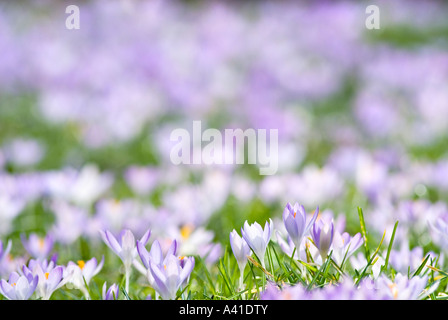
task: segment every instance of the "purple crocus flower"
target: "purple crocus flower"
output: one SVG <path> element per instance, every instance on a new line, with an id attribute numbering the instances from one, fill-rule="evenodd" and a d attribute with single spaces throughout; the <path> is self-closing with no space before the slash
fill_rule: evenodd
<path id="1" fill-rule="evenodd" d="M 141 196 L 145 196 L 151 193 L 151 191 L 155 188 L 160 177 L 160 173 L 157 169 L 150 167 L 145 167 L 131 166 L 126 170 L 125 175 L 125 179 L 128 184 L 135 193 Z"/>
<path id="2" fill-rule="evenodd" d="M 117 284 L 112 284 L 107 290 L 107 283 L 105 282 L 102 289 L 102 299 L 105 300 L 118 300 L 119 292 L 119 288 Z"/>
<path id="3" fill-rule="evenodd" d="M 313 224 L 311 233 L 314 243 L 318 249 L 320 254 L 322 258 L 323 263 L 327 257 L 328 253 L 333 241 L 334 228 L 333 221 L 330 223 L 324 222 L 322 218 Z"/>
<path id="4" fill-rule="evenodd" d="M 171 255 L 177 256 L 178 244 L 176 240 L 173 240 L 166 254 L 166 256 L 164 259 L 162 248 L 158 240 L 155 240 L 151 246 L 150 252 L 147 251 L 144 244 L 140 241 L 137 240 L 137 250 L 140 257 L 146 269 L 150 269 L 150 262 L 154 263 L 159 266 L 163 266 L 166 262 L 167 257 Z"/>
<path id="5" fill-rule="evenodd" d="M 240 273 L 240 279 L 239 284 L 241 289 L 242 288 L 244 276 L 244 270 L 247 263 L 247 258 L 250 254 L 250 248 L 246 241 L 241 237 L 240 237 L 236 231 L 237 230 L 233 230 L 230 234 L 230 244 L 234 255 L 237 261 L 239 267 Z"/>
<path id="6" fill-rule="evenodd" d="M 36 233 L 30 234 L 27 240 L 24 235 L 21 235 L 21 239 L 24 247 L 29 254 L 34 258 L 43 260 L 47 258 L 50 253 L 52 249 L 54 244 L 54 240 L 52 236 L 48 234 L 43 238 L 39 237 Z"/>
<path id="7" fill-rule="evenodd" d="M 133 234 L 130 230 L 126 229 L 119 234 L 118 240 L 113 236 L 111 232 L 107 231 L 100 231 L 103 240 L 106 244 L 113 252 L 119 256 L 123 263 L 125 268 L 126 285 L 125 286 L 127 293 L 129 289 L 129 279 L 132 265 L 137 255 L 137 251 L 135 238 Z M 146 232 L 139 241 L 144 245 L 148 242 L 151 234 L 149 228 Z"/>
<path id="8" fill-rule="evenodd" d="M 20 276 L 17 272 L 12 272 L 9 277 L 8 282 L 3 279 L 0 282 L 0 293 L 5 297 L 10 300 L 28 300 L 34 292 L 37 286 L 38 282 L 38 276 L 34 276 L 31 274 Z"/>
<path id="9" fill-rule="evenodd" d="M 150 261 L 150 265 L 147 274 L 148 280 L 151 285 L 163 299 L 167 300 L 176 298 L 177 292 L 187 280 L 194 268 L 195 262 L 194 257 L 183 257 L 179 258 L 173 255 L 170 255 L 165 258 L 165 262 L 162 266 Z"/>
<path id="10" fill-rule="evenodd" d="M 22 269 L 24 274 L 25 275 L 38 276 L 39 281 L 38 282 L 37 291 L 38 297 L 42 298 L 42 300 L 49 300 L 54 291 L 55 291 L 64 285 L 68 281 L 63 276 L 63 266 L 57 266 L 55 267 L 53 262 L 47 263 L 43 263 L 34 259 L 35 263 L 29 264 L 31 269 L 24 265 Z"/>
<path id="11" fill-rule="evenodd" d="M 241 230 L 242 235 L 244 239 L 261 262 L 262 267 L 265 268 L 264 259 L 266 249 L 270 239 L 273 228 L 273 223 L 271 219 L 265 223 L 265 228 L 263 229 L 260 224 L 256 223 L 249 225 L 247 221 L 245 221 L 244 226 Z"/>
<path id="12" fill-rule="evenodd" d="M 414 300 L 421 299 L 427 296 L 433 292 L 438 286 L 438 281 L 435 286 L 431 286 L 425 293 L 425 288 L 428 282 L 428 277 L 426 276 L 421 277 L 417 276 L 410 279 L 406 276 L 400 273 L 395 276 L 394 282 L 383 275 L 378 279 L 377 284 L 379 294 L 384 295 L 386 299 L 403 300 Z"/>
<path id="13" fill-rule="evenodd" d="M 287 203 L 283 213 L 283 221 L 286 229 L 298 252 L 300 249 L 300 245 L 304 236 L 308 233 L 311 228 L 316 220 L 319 212 L 319 207 L 317 207 L 313 216 L 308 224 L 306 224 L 306 212 L 303 206 L 296 203 L 292 207 L 290 203 Z"/>

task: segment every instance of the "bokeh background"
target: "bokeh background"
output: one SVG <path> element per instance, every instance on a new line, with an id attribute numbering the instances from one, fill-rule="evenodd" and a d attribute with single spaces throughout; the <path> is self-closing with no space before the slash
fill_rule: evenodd
<path id="1" fill-rule="evenodd" d="M 0 239 L 13 239 L 12 257 L 27 257 L 20 245 L 20 234 L 53 234 L 57 242 L 56 250 L 62 260 L 105 255 L 98 229 L 108 229 L 115 232 L 127 227 L 140 236 L 150 227 L 155 239 L 180 239 L 182 253 L 203 255 L 212 266 L 228 244 L 229 231 L 240 228 L 245 220 L 263 222 L 270 217 L 278 227 L 285 203 L 300 202 L 310 213 L 319 205 L 322 214 L 331 213 L 352 232 L 359 232 L 358 206 L 363 208 L 370 236 L 374 238 L 391 229 L 396 220 L 400 220 L 395 246 L 421 246 L 427 251 L 445 245 L 445 241 L 432 236 L 427 223 L 439 218 L 448 221 L 448 22 L 446 1 L 419 1 L 405 0 L 365 2 L 361 1 L 75 1 L 1 1 L 0 6 Z M 274 176 L 260 176 L 256 165 L 173 165 L 169 158 L 171 147 L 170 134 L 174 128 L 190 128 L 193 120 L 201 120 L 203 128 L 279 129 L 279 169 Z M 366 6 L 374 3 L 380 8 L 381 30 L 368 30 L 365 26 Z M 81 29 L 67 31 L 65 7 L 71 4 L 79 5 L 81 15 Z M 3 264 L 3 274 L 14 268 L 18 259 Z M 106 261 L 119 259 L 106 252 Z"/>

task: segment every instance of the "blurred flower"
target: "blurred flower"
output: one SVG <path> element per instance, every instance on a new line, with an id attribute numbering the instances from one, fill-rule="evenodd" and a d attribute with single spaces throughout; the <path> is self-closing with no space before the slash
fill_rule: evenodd
<path id="1" fill-rule="evenodd" d="M 135 199 L 126 199 L 118 200 L 114 199 L 102 198 L 96 203 L 95 210 L 95 214 L 90 224 L 92 224 L 96 233 L 96 229 L 108 230 L 116 234 L 127 228 L 136 234 L 142 234 L 146 232 L 147 225 L 150 223 L 149 218 L 144 215 L 145 212 L 142 204 Z"/>
<path id="2" fill-rule="evenodd" d="M 74 242 L 85 232 L 88 222 L 88 214 L 86 210 L 82 208 L 74 206 L 69 204 L 64 201 L 55 201 L 51 206 L 51 208 L 55 214 L 56 219 L 55 223 L 51 229 L 51 233 L 54 237 L 57 242 L 68 245 Z"/>
<path id="3" fill-rule="evenodd" d="M 354 269 L 355 268 L 358 272 L 362 272 L 366 266 L 367 266 L 368 262 L 365 257 L 365 253 L 359 253 L 355 256 L 350 257 L 350 262 Z M 385 260 L 379 255 L 378 254 L 378 259 L 373 265 L 369 266 L 368 271 L 368 272 L 371 276 L 371 278 L 375 280 L 380 276 L 381 272 L 381 267 L 385 264 Z"/>
<path id="4" fill-rule="evenodd" d="M 242 237 L 244 239 L 260 261 L 263 268 L 265 268 L 264 260 L 265 254 L 266 249 L 269 243 L 273 226 L 272 220 L 270 218 L 269 223 L 266 221 L 264 229 L 256 222 L 250 225 L 245 221 L 243 228 L 241 228 Z"/>
<path id="5" fill-rule="evenodd" d="M 9 254 L 11 249 L 12 243 L 11 239 L 7 242 L 6 247 L 4 247 L 4 243 L 0 240 L 0 276 L 4 275 L 5 274 L 11 274 L 9 273 L 16 269 L 14 268 L 10 268 L 9 266 L 11 258 Z"/>
<path id="6" fill-rule="evenodd" d="M 9 233 L 12 229 L 13 223 L 12 225 L 13 220 L 17 217 L 24 208 L 26 206 L 26 202 L 24 200 L 14 197 L 9 196 L 1 192 L 0 193 L 0 235 L 4 235 Z M 6 183 L 1 176 L 2 183 Z"/>
<path id="7" fill-rule="evenodd" d="M 76 204 L 85 207 L 89 206 L 108 190 L 113 183 L 114 180 L 113 175 L 107 172 L 101 173 L 96 165 L 92 164 L 87 164 L 78 171 L 73 169 L 66 169 L 62 171 L 57 171 L 46 173 L 45 182 L 47 193 L 56 198 L 62 198 L 62 199 Z"/>
<path id="8" fill-rule="evenodd" d="M 10 251 L 11 250 L 12 242 L 11 240 L 8 240 L 6 247 L 4 249 L 4 245 L 2 241 L 0 239 L 0 263 L 1 265 L 2 260 L 6 258 Z"/>
<path id="9" fill-rule="evenodd" d="M 28 300 L 34 292 L 37 286 L 38 282 L 38 276 L 34 276 L 34 277 L 30 274 L 21 276 L 15 272 L 11 272 L 8 282 L 2 279 L 0 283 L 0 293 L 6 298 L 10 300 Z"/>
<path id="10" fill-rule="evenodd" d="M 332 200 L 342 195 L 344 191 L 344 181 L 340 176 L 338 172 L 328 166 L 321 168 L 319 168 L 313 165 L 309 165 L 304 168 L 300 175 L 289 177 L 287 185 L 294 185 L 294 188 L 287 188 L 285 194 L 289 197 L 286 199 L 297 199 L 299 203 L 303 204 L 306 206 L 314 206 L 317 204 L 327 203 Z"/>
<path id="11" fill-rule="evenodd" d="M 16 138 L 4 147 L 4 152 L 7 162 L 13 163 L 15 165 L 21 167 L 30 167 L 39 163 L 42 159 L 45 153 L 43 145 L 39 142 L 32 139 Z"/>
<path id="12" fill-rule="evenodd" d="M 443 217 L 439 217 L 433 222 L 428 221 L 430 228 L 431 234 L 433 241 L 444 248 L 448 248 L 448 223 L 444 220 L 447 219 Z"/>
<path id="13" fill-rule="evenodd" d="M 420 277 L 416 276 L 410 279 L 399 272 L 395 277 L 394 281 L 391 280 L 384 275 L 379 278 L 377 284 L 379 291 L 387 297 L 391 299 L 398 300 L 416 300 L 422 298 L 431 293 L 427 290 L 426 295 L 423 295 L 425 287 L 426 287 L 428 280 L 427 276 Z"/>
<path id="14" fill-rule="evenodd" d="M 209 243 L 205 245 L 198 248 L 198 254 L 204 261 L 207 266 L 210 266 L 217 262 L 222 255 L 223 251 L 222 246 L 220 243 Z"/>
<path id="15" fill-rule="evenodd" d="M 53 247 L 54 243 L 54 239 L 52 235 L 48 234 L 43 238 L 39 237 L 36 233 L 30 234 L 28 240 L 22 233 L 21 237 L 22 243 L 27 252 L 33 257 L 37 259 L 46 259 L 49 255 Z"/>
<path id="16" fill-rule="evenodd" d="M 286 286 L 281 289 L 271 283 L 269 283 L 265 291 L 261 292 L 260 299 L 263 300 L 374 300 L 385 299 L 381 295 L 377 293 L 372 282 L 368 280 L 361 281 L 359 285 L 355 285 L 354 281 L 349 278 L 342 278 L 340 282 L 334 285 L 330 284 L 322 288 L 316 288 L 312 290 L 309 290 L 301 284 L 297 284 L 293 286 Z"/>
<path id="17" fill-rule="evenodd" d="M 400 250 L 391 250 L 390 255 L 390 264 L 396 271 L 405 274 L 407 274 L 409 271 L 411 274 L 417 270 L 417 268 L 421 265 L 425 258 L 424 252 L 422 247 L 416 247 L 410 250 L 408 242 L 402 242 Z"/>
<path id="18" fill-rule="evenodd" d="M 144 196 L 150 194 L 152 190 L 156 187 L 160 177 L 160 173 L 156 168 L 132 166 L 127 169 L 125 173 L 125 177 L 126 181 L 131 188 L 137 195 Z"/>

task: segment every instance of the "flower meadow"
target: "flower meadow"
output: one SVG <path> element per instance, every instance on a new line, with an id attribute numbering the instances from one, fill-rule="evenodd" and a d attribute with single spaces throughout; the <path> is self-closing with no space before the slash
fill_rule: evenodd
<path id="1" fill-rule="evenodd" d="M 365 28 L 367 1 L 79 1 L 80 29 L 67 29 L 67 3 L 50 0 L 31 1 L 2 1 L 0 7 L 0 300 L 448 300 L 448 36 L 447 5 L 444 1 L 378 0 L 380 29 Z M 262 163 L 202 164 L 173 164 L 171 132 L 181 127 L 190 130 L 194 121 L 200 121 L 204 129 L 278 130 L 278 168 L 274 174 L 260 175 Z M 243 145 L 246 160 L 255 151 Z"/>

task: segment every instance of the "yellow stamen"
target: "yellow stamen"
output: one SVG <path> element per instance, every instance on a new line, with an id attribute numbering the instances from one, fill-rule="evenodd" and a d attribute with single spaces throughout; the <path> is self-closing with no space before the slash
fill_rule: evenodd
<path id="1" fill-rule="evenodd" d="M 45 245 L 44 239 L 40 238 L 39 237 L 38 245 L 40 249 L 43 249 L 44 247 L 44 243 Z"/>
<path id="2" fill-rule="evenodd" d="M 77 262 L 79 267 L 80 267 L 81 271 L 85 266 L 85 262 L 82 260 L 78 260 Z"/>
<path id="3" fill-rule="evenodd" d="M 181 235 L 182 238 L 185 239 L 189 238 L 194 229 L 192 225 L 190 224 L 186 224 L 188 225 L 183 226 L 180 231 Z"/>
<path id="4" fill-rule="evenodd" d="M 47 271 L 44 275 L 47 280 L 48 280 L 49 274 Z"/>
<path id="5" fill-rule="evenodd" d="M 185 257 L 186 256 L 181 256 L 180 255 L 179 260 L 183 260 Z"/>
<path id="6" fill-rule="evenodd" d="M 165 264 L 164 267 L 165 271 L 167 268 L 167 266 Z"/>
<path id="7" fill-rule="evenodd" d="M 16 283 L 13 283 L 12 286 L 16 286 Z"/>

